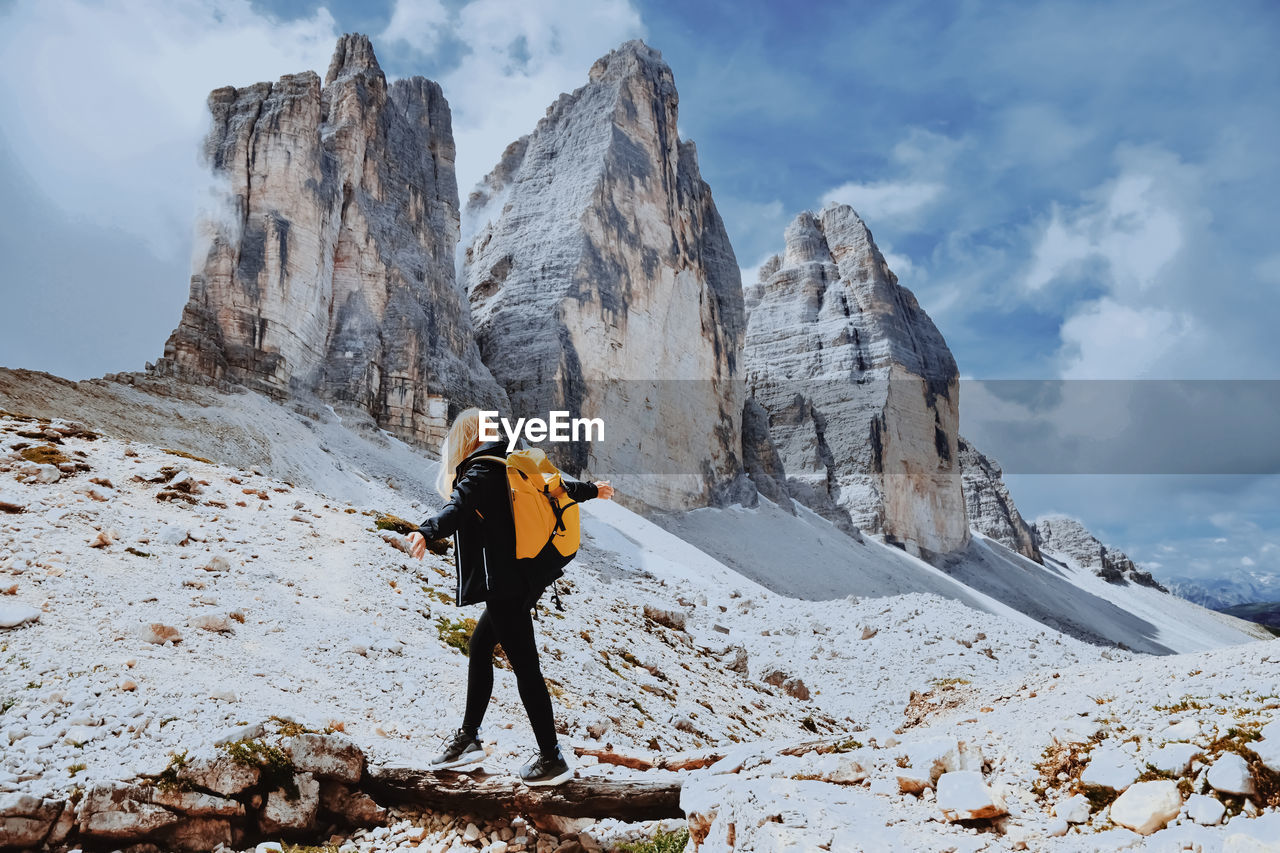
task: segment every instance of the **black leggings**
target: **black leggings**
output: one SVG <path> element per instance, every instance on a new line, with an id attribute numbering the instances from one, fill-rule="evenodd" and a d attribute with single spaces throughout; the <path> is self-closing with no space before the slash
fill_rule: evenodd
<path id="1" fill-rule="evenodd" d="M 491 697 L 493 682 L 493 653 L 496 645 L 501 645 L 515 673 L 520 695 L 533 729 L 540 750 L 549 754 L 558 746 L 551 700 L 540 669 L 531 610 L 541 593 L 540 589 L 520 598 L 490 598 L 483 613 L 478 620 L 469 642 L 468 685 L 463 729 L 473 733 L 478 731 Z"/>

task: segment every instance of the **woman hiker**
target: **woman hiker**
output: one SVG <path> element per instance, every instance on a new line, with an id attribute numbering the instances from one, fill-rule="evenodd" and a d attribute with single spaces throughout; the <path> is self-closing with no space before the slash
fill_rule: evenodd
<path id="1" fill-rule="evenodd" d="M 493 651 L 500 643 L 515 674 L 520 695 L 537 740 L 539 755 L 520 769 L 520 777 L 527 785 L 556 785 L 574 775 L 559 749 L 551 701 L 540 668 L 531 612 L 544 589 L 561 573 L 530 572 L 516 565 L 515 536 L 507 474 L 503 466 L 474 457 L 508 455 L 504 440 L 480 443 L 478 409 L 472 408 L 458 414 L 441 446 L 441 465 L 436 487 L 448 503 L 410 535 L 411 554 L 420 559 L 426 551 L 426 542 L 457 534 L 458 602 L 459 606 L 485 601 L 486 607 L 470 637 L 466 705 L 461 725 L 429 767 L 439 770 L 479 762 L 485 754 L 477 736 L 493 687 Z M 607 499 L 615 492 L 608 482 L 585 483 L 563 476 L 562 481 L 570 499 L 579 502 L 596 497 Z"/>

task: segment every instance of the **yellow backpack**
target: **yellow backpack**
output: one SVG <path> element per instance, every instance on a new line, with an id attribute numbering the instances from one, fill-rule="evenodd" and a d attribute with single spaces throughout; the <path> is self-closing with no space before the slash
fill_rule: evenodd
<path id="1" fill-rule="evenodd" d="M 577 502 L 570 500 L 561 480 L 561 473 L 539 448 L 511 452 L 505 459 L 498 456 L 478 456 L 473 459 L 503 463 L 506 467 L 515 531 L 517 559 L 537 559 L 540 566 L 559 569 L 571 561 L 580 546 L 580 520 Z"/>

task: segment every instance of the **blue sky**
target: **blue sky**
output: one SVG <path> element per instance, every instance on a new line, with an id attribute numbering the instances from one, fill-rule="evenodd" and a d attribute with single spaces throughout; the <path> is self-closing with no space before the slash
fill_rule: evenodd
<path id="1" fill-rule="evenodd" d="M 37 368 L 76 378 L 135 368 L 158 355 L 186 297 L 192 222 L 203 184 L 195 158 L 208 90 L 310 68 L 324 72 L 337 33 L 366 31 L 390 76 L 422 73 L 441 81 L 453 107 L 463 194 L 511 140 L 528 131 L 555 95 L 581 84 L 593 59 L 627 38 L 642 37 L 665 54 L 681 93 L 681 135 L 693 139 L 746 276 L 780 244 L 783 228 L 797 212 L 832 200 L 852 203 L 866 219 L 892 266 L 941 328 L 967 378 L 1280 379 L 1280 348 L 1271 341 L 1280 312 L 1280 242 L 1273 237 L 1280 191 L 1280 7 L 1272 2 L 958 2 L 828 3 L 437 0 L 352 2 L 0 0 L 0 174 L 10 199 L 0 212 L 0 364 Z M 1279 494 L 1273 476 L 1073 478 L 1012 474 L 1015 497 L 1029 515 L 1066 510 L 1139 558 L 1200 572 L 1280 568 Z M 983 421 L 1008 403 L 979 394 L 961 411 L 974 440 L 990 433 Z"/>

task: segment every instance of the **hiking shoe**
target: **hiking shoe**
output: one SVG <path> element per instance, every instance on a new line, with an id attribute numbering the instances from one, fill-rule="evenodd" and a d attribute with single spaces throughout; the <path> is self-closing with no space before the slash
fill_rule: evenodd
<path id="1" fill-rule="evenodd" d="M 529 786 L 551 786 L 560 784 L 573 778 L 574 770 L 570 767 L 557 747 L 553 754 L 541 753 L 532 761 L 521 768 L 519 774 L 522 781 Z"/>
<path id="2" fill-rule="evenodd" d="M 462 766 L 482 761 L 485 757 L 485 752 L 477 736 L 468 733 L 462 729 L 458 729 L 446 744 L 442 753 L 433 758 L 428 765 L 431 770 L 439 770 Z"/>

